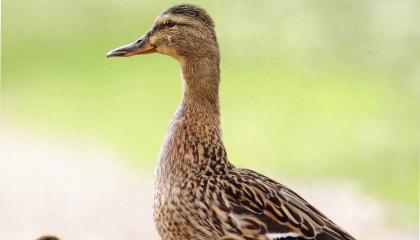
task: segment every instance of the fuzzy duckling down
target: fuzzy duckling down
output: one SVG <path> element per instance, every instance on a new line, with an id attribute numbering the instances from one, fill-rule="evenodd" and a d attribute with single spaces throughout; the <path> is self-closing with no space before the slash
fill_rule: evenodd
<path id="1" fill-rule="evenodd" d="M 159 53 L 173 57 L 179 62 L 182 72 L 183 95 L 182 100 L 171 122 L 161 150 L 156 173 L 154 203 L 154 218 L 157 229 L 162 239 L 169 240 L 249 239 L 284 239 L 349 240 L 354 238 L 338 226 L 296 193 L 285 186 L 263 175 L 251 170 L 235 167 L 229 162 L 222 139 L 219 107 L 220 59 L 219 48 L 214 27 L 214 22 L 204 9 L 193 5 L 184 4 L 174 6 L 164 11 L 156 18 L 151 29 L 137 41 L 110 51 L 107 57 L 122 57 L 153 53 Z"/>

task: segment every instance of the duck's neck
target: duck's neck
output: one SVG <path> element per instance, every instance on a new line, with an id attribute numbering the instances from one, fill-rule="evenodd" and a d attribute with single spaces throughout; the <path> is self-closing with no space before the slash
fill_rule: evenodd
<path id="1" fill-rule="evenodd" d="M 171 122 L 164 144 L 161 151 L 160 161 L 158 167 L 158 181 L 165 182 L 168 180 L 172 182 L 201 174 L 206 174 L 226 171 L 230 166 L 228 162 L 225 150 L 221 137 L 220 117 L 219 108 L 218 90 L 220 74 L 218 61 L 214 62 L 212 59 L 206 58 L 198 60 L 186 60 L 181 63 L 183 83 L 183 95 L 181 103 Z"/>
<path id="2" fill-rule="evenodd" d="M 207 104 L 206 107 L 210 107 L 213 110 L 217 110 L 217 115 L 219 111 L 219 97 L 218 93 L 219 89 L 220 75 L 219 62 L 218 57 L 207 57 L 205 58 L 186 58 L 181 61 L 182 78 L 183 88 L 183 98 L 182 103 L 192 102 L 200 104 Z"/>

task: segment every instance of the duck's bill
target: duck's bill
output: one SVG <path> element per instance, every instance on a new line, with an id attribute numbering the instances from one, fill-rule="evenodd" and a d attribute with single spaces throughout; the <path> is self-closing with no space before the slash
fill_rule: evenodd
<path id="1" fill-rule="evenodd" d="M 132 43 L 119 47 L 108 52 L 106 56 L 109 57 L 127 57 L 135 55 L 146 54 L 155 53 L 156 51 L 155 47 L 150 44 L 148 34 L 147 34 L 143 36 L 138 40 Z"/>

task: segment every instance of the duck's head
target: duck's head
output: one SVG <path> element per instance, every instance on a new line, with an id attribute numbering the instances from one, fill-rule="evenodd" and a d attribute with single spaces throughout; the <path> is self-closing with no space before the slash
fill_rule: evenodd
<path id="1" fill-rule="evenodd" d="M 171 56 L 180 61 L 187 59 L 196 60 L 205 57 L 219 59 L 219 51 L 213 21 L 204 9 L 194 5 L 186 4 L 174 6 L 162 12 L 155 20 L 150 30 L 134 42 L 115 49 L 107 53 L 107 57 L 126 57 L 136 55 L 154 53 L 159 53 Z"/>

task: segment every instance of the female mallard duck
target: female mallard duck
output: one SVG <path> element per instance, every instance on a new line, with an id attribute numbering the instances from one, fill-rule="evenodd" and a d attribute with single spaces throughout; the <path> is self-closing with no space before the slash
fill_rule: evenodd
<path id="1" fill-rule="evenodd" d="M 202 8 L 192 5 L 184 4 L 172 7 L 164 11 L 158 16 L 150 30 L 138 40 L 109 52 L 107 57 L 118 57 L 152 53 L 156 52 L 174 57 L 181 65 L 183 85 L 183 97 L 171 123 L 161 151 L 156 173 L 154 204 L 154 220 L 161 238 L 167 240 L 208 239 L 287 239 L 348 240 L 353 238 L 297 194 L 283 185 L 254 171 L 235 167 L 228 161 L 221 134 L 218 91 L 220 79 L 219 64 L 220 60 L 219 49 L 212 19 Z"/>

